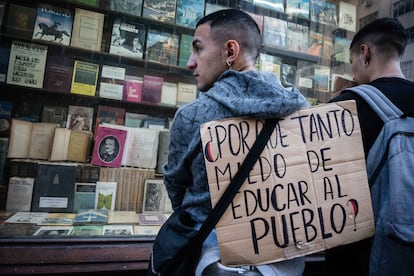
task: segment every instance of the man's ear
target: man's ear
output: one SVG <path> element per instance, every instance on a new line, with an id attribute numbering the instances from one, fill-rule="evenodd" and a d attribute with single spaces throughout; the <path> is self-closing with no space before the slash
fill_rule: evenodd
<path id="1" fill-rule="evenodd" d="M 233 63 L 238 57 L 240 53 L 240 47 L 239 43 L 235 40 L 228 40 L 226 43 L 227 60 Z"/>

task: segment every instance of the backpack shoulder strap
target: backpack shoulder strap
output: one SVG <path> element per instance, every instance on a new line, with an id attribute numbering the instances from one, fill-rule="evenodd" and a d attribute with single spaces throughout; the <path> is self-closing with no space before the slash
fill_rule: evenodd
<path id="1" fill-rule="evenodd" d="M 346 89 L 347 91 L 351 91 L 357 94 L 364 99 L 377 114 L 383 121 L 385 123 L 394 119 L 400 118 L 404 113 L 390 101 L 380 90 L 373 86 L 366 84 L 361 85 Z"/>

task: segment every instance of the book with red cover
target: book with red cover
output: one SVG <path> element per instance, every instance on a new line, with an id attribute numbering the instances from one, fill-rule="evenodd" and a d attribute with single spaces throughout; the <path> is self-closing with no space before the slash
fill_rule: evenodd
<path id="1" fill-rule="evenodd" d="M 96 132 L 97 135 L 92 155 L 92 159 L 91 163 L 94 165 L 110 167 L 114 167 L 116 168 L 121 166 L 123 154 L 127 132 L 126 130 L 113 128 L 106 126 L 99 126 Z"/>
<path id="2" fill-rule="evenodd" d="M 142 102 L 146 103 L 155 104 L 159 104 L 161 103 L 161 99 L 163 82 L 163 77 L 156 76 L 150 75 L 144 75 L 143 81 L 142 92 Z"/>
<path id="3" fill-rule="evenodd" d="M 135 102 L 139 103 L 142 102 L 142 92 L 143 82 L 142 78 L 141 78 L 128 75 L 125 76 L 124 85 L 124 91 L 123 100 L 126 101 L 131 102 Z"/>

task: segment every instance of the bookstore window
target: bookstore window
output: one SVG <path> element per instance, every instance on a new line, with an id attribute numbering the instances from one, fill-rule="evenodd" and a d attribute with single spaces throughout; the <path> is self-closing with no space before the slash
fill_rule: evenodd
<path id="1" fill-rule="evenodd" d="M 394 11 L 394 17 L 400 16 L 410 12 L 414 10 L 414 0 L 402 0 L 404 1 L 399 1 L 395 3 L 394 3 L 393 7 Z"/>
<path id="2" fill-rule="evenodd" d="M 360 25 L 358 26 L 362 27 L 377 19 L 378 13 L 379 12 L 375 12 L 373 13 L 368 15 L 360 19 L 359 22 Z"/>

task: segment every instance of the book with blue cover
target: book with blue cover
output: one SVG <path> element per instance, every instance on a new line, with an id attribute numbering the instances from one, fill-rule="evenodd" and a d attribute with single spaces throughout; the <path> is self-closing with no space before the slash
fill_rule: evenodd
<path id="1" fill-rule="evenodd" d="M 177 3 L 177 7 L 176 24 L 187 27 L 191 28 L 195 28 L 196 24 L 204 15 L 204 11 L 205 1 L 203 0 L 178 0 Z"/>

